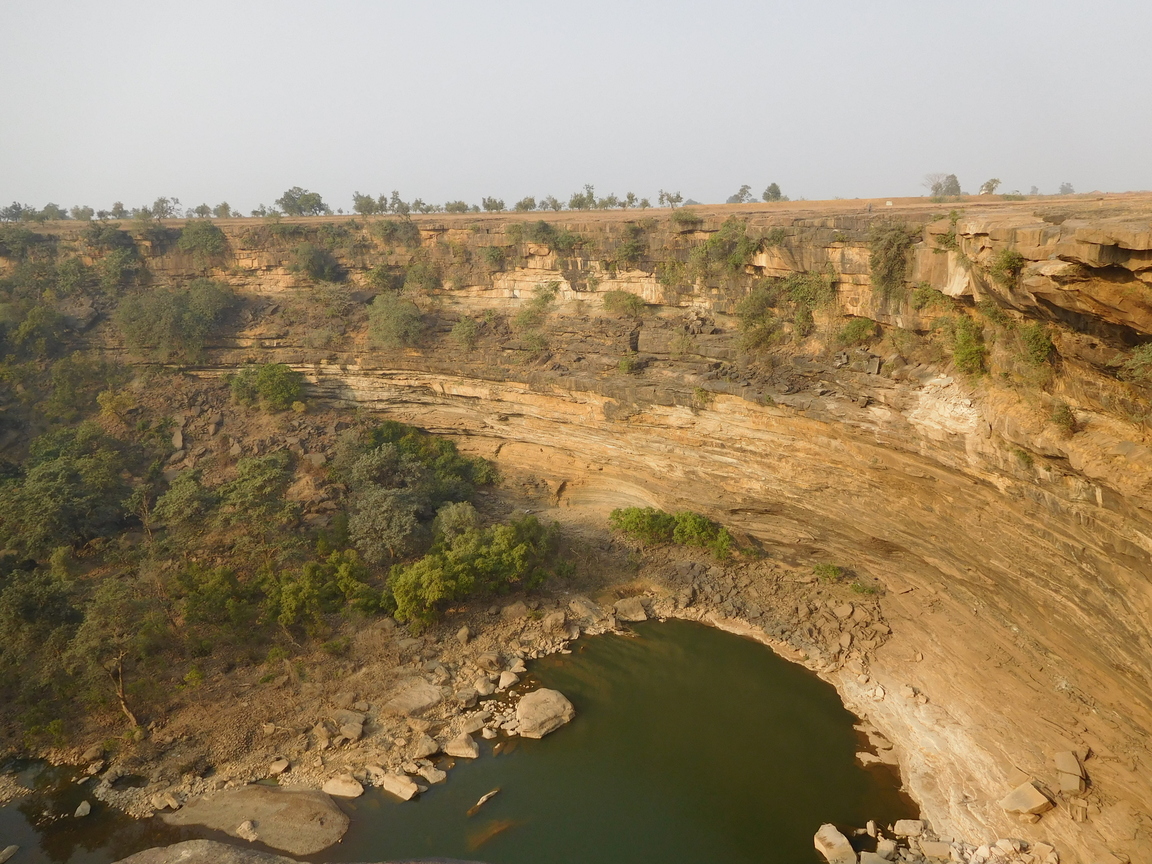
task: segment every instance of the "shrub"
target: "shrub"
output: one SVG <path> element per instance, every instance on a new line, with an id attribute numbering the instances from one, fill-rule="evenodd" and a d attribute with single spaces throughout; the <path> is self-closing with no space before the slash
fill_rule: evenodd
<path id="1" fill-rule="evenodd" d="M 827 563 L 820 563 L 813 566 L 813 572 L 821 581 L 832 583 L 839 582 L 845 574 L 844 570 L 839 566 Z"/>
<path id="2" fill-rule="evenodd" d="M 647 543 L 654 544 L 674 542 L 679 544 L 709 548 L 719 558 L 728 557 L 732 544 L 732 538 L 725 528 L 699 514 L 684 510 L 673 514 L 653 508 L 629 507 L 613 510 L 609 517 L 609 523 L 613 529 Z"/>
<path id="3" fill-rule="evenodd" d="M 633 355 L 628 355 L 621 358 L 617 367 L 620 372 L 626 374 L 635 374 L 639 372 L 643 369 L 643 363 Z"/>
<path id="4" fill-rule="evenodd" d="M 479 326 L 474 319 L 465 317 L 456 322 L 452 329 L 451 334 L 453 338 L 463 347 L 470 352 L 476 347 L 478 340 Z"/>
<path id="5" fill-rule="evenodd" d="M 937 308 L 946 309 L 951 308 L 952 302 L 949 297 L 926 282 L 921 282 L 915 289 L 912 296 L 911 305 L 918 310 L 930 308 Z"/>
<path id="6" fill-rule="evenodd" d="M 196 279 L 185 289 L 161 288 L 127 296 L 119 303 L 113 318 L 130 348 L 136 351 L 147 351 L 165 363 L 175 359 L 190 362 L 199 358 L 209 337 L 216 333 L 235 303 L 235 297 L 229 286 L 207 279 Z"/>
<path id="7" fill-rule="evenodd" d="M 623 316 L 638 316 L 643 312 L 647 305 L 641 297 L 628 291 L 614 290 L 606 292 L 603 296 L 604 309 L 611 314 Z"/>
<path id="8" fill-rule="evenodd" d="M 909 266 L 909 254 L 920 233 L 902 224 L 874 225 L 870 231 L 869 247 L 870 251 L 870 266 L 873 284 L 879 291 L 882 298 L 887 299 L 901 296 Z"/>
<path id="9" fill-rule="evenodd" d="M 613 260 L 618 266 L 635 267 L 641 262 L 648 249 L 644 240 L 644 231 L 642 227 L 631 223 L 624 228 L 624 240 L 618 245 L 613 254 Z"/>
<path id="10" fill-rule="evenodd" d="M 1119 369 L 1118 376 L 1123 380 L 1143 384 L 1152 383 L 1152 342 L 1134 348 L 1126 357 L 1122 357 L 1112 361 L 1109 365 Z"/>
<path id="11" fill-rule="evenodd" d="M 541 326 L 559 290 L 559 282 L 551 282 L 538 285 L 535 289 L 533 299 L 522 306 L 513 319 L 512 323 L 515 329 L 523 331 L 533 330 Z"/>
<path id="12" fill-rule="evenodd" d="M 403 289 L 406 272 L 397 268 L 384 264 L 380 264 L 369 269 L 366 274 L 366 282 L 368 286 L 379 291 L 398 292 Z"/>
<path id="13" fill-rule="evenodd" d="M 1019 335 L 1024 347 L 1024 358 L 1030 365 L 1039 366 L 1047 362 L 1054 348 L 1054 344 L 1046 328 L 1041 323 L 1034 323 L 1020 328 Z"/>
<path id="14" fill-rule="evenodd" d="M 693 249 L 690 260 L 690 267 L 696 277 L 704 279 L 718 275 L 736 275 L 742 273 L 745 267 L 761 247 L 760 240 L 750 237 L 747 232 L 747 223 L 732 216 L 722 224 L 719 230 L 712 234 L 705 242 Z M 674 219 L 686 211 L 680 210 L 673 214 Z"/>
<path id="15" fill-rule="evenodd" d="M 483 248 L 481 255 L 488 266 L 494 270 L 500 270 L 504 265 L 506 258 L 506 250 L 498 246 L 488 246 Z"/>
<path id="16" fill-rule="evenodd" d="M 836 342 L 844 347 L 865 344 L 876 336 L 877 328 L 876 322 L 868 318 L 859 317 L 851 320 L 840 329 L 836 335 Z"/>
<path id="17" fill-rule="evenodd" d="M 425 260 L 419 260 L 409 265 L 404 280 L 404 289 L 411 291 L 433 291 L 441 287 L 442 281 L 436 266 L 432 262 Z"/>
<path id="18" fill-rule="evenodd" d="M 995 255 L 989 269 L 989 273 L 997 283 L 1006 288 L 1011 288 L 1015 286 L 1018 279 L 1027 262 L 1025 258 L 1017 251 L 1010 249 L 1001 249 Z"/>
<path id="19" fill-rule="evenodd" d="M 202 263 L 223 255 L 227 250 L 227 243 L 225 235 L 220 228 L 207 219 L 188 220 L 183 229 L 177 247 L 180 251 L 192 254 L 197 261 Z"/>
<path id="20" fill-rule="evenodd" d="M 778 339 L 780 332 L 780 324 L 775 313 L 775 307 L 778 300 L 778 294 L 774 285 L 760 281 L 756 284 L 748 295 L 741 299 L 735 310 L 741 331 L 741 348 L 746 351 L 761 351 L 767 349 Z"/>
<path id="21" fill-rule="evenodd" d="M 384 243 L 390 245 L 402 245 L 415 248 L 421 244 L 421 236 L 418 226 L 409 220 L 387 220 L 373 223 L 370 228 L 371 233 L 378 237 Z"/>
<path id="22" fill-rule="evenodd" d="M 1077 423 L 1075 415 L 1071 408 L 1064 401 L 1058 401 L 1055 405 L 1051 417 L 1052 423 L 1069 434 L 1074 434 L 1077 430 Z"/>
<path id="23" fill-rule="evenodd" d="M 952 324 L 952 355 L 954 364 L 959 371 L 978 376 L 984 372 L 984 361 L 987 350 L 983 343 L 982 329 L 976 321 L 964 315 Z"/>
<path id="24" fill-rule="evenodd" d="M 346 272 L 330 251 L 322 247 L 309 242 L 305 242 L 298 245 L 294 251 L 290 268 L 294 272 L 303 274 L 317 281 L 339 282 L 345 280 Z"/>
<path id="25" fill-rule="evenodd" d="M 672 222 L 677 226 L 686 229 L 693 229 L 702 224 L 703 220 L 695 211 L 684 209 L 674 210 L 670 218 Z"/>
<path id="26" fill-rule="evenodd" d="M 675 514 L 676 523 L 672 540 L 683 545 L 697 546 L 710 549 L 718 560 L 729 556 L 733 540 L 727 529 L 715 522 L 699 514 L 689 511 L 680 511 Z"/>
<path id="27" fill-rule="evenodd" d="M 369 308 L 369 336 L 372 343 L 378 346 L 389 348 L 411 347 L 417 345 L 424 333 L 425 327 L 420 311 L 415 304 L 394 294 L 381 294 L 374 298 Z"/>
<path id="28" fill-rule="evenodd" d="M 303 392 L 303 374 L 293 370 L 285 364 L 279 363 L 269 364 L 248 364 L 229 378 L 232 395 L 241 404 L 252 405 L 258 402 L 267 410 L 282 411 L 291 408 L 295 402 L 299 401 Z"/>
<path id="29" fill-rule="evenodd" d="M 442 535 L 428 555 L 412 564 L 393 567 L 388 579 L 388 587 L 396 603 L 395 617 L 401 621 L 427 622 L 433 620 L 443 605 L 477 595 L 499 594 L 515 589 L 530 589 L 539 586 L 556 569 L 559 540 L 559 525 L 545 527 L 532 515 L 508 524 L 468 529 L 452 536 Z"/>

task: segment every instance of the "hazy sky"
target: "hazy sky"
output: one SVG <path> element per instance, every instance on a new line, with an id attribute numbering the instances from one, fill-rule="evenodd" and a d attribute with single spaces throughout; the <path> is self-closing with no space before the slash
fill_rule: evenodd
<path id="1" fill-rule="evenodd" d="M 350 208 L 352 192 L 391 191 L 431 201 L 554 194 L 564 199 L 588 182 L 599 192 L 653 197 L 661 187 L 706 202 L 722 201 L 745 182 L 758 194 L 773 180 L 794 198 L 920 195 L 926 172 L 956 172 L 967 192 L 994 175 L 1010 190 L 1053 192 L 1065 180 L 1079 191 L 1152 189 L 1152 50 L 1152 4 L 1146 0 L 1070 0 L 778 2 L 654 2 L 392 2 L 360 0 L 220 2 L 6 0 L 0 44 L 0 202 L 136 206 L 165 194 L 188 204 L 228 202 L 247 211 L 296 184 L 320 192 L 332 207 Z"/>

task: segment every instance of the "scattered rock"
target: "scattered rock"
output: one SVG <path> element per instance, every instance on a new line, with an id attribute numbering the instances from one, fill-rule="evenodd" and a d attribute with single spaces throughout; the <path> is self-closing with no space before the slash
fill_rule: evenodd
<path id="1" fill-rule="evenodd" d="M 419 775 L 432 784 L 436 784 L 444 781 L 447 777 L 447 773 L 432 766 L 424 766 L 419 769 Z"/>
<path id="2" fill-rule="evenodd" d="M 269 767 L 269 776 L 279 776 L 286 772 L 290 766 L 289 760 L 285 758 L 280 758 L 273 761 Z"/>
<path id="3" fill-rule="evenodd" d="M 876 855 L 885 860 L 891 860 L 895 857 L 897 846 L 895 840 L 888 838 L 883 838 L 877 841 Z"/>
<path id="4" fill-rule="evenodd" d="M 1080 777 L 1084 776 L 1083 768 L 1075 752 L 1069 751 L 1063 751 L 1055 754 L 1054 761 L 1058 771 L 1067 774 L 1072 774 Z"/>
<path id="5" fill-rule="evenodd" d="M 831 607 L 832 614 L 842 620 L 851 617 L 854 611 L 854 606 L 850 603 L 845 603 Z"/>
<path id="6" fill-rule="evenodd" d="M 874 852 L 864 851 L 859 854 L 859 864 L 887 864 L 888 859 L 885 858 Z"/>
<path id="7" fill-rule="evenodd" d="M 249 842 L 255 842 L 259 836 L 252 821 L 246 820 L 235 828 L 234 835 Z"/>
<path id="8" fill-rule="evenodd" d="M 1058 773 L 1058 786 L 1060 791 L 1076 795 L 1083 794 L 1086 790 L 1086 784 L 1084 778 L 1079 774 L 1070 774 L 1062 771 Z"/>
<path id="9" fill-rule="evenodd" d="M 85 817 L 91 813 L 91 805 L 89 801 L 85 800 L 79 804 L 74 813 L 74 817 L 77 818 Z"/>
<path id="10" fill-rule="evenodd" d="M 936 841 L 931 841 L 920 839 L 919 844 L 920 850 L 925 857 L 939 859 L 948 860 L 952 860 L 952 848 L 951 843 Z"/>
<path id="11" fill-rule="evenodd" d="M 527 605 L 521 601 L 517 601 L 513 603 L 505 606 L 501 610 L 500 614 L 506 620 L 516 620 L 524 617 L 529 611 Z"/>
<path id="12" fill-rule="evenodd" d="M 102 759 L 105 753 L 105 749 L 103 744 L 95 744 L 85 750 L 81 758 L 83 762 L 90 763 L 94 761 Z"/>
<path id="13" fill-rule="evenodd" d="M 16 845 L 10 845 L 1 850 L 0 851 L 0 864 L 3 864 L 8 861 L 18 852 L 20 847 Z"/>
<path id="14" fill-rule="evenodd" d="M 620 620 L 628 622 L 641 622 L 646 621 L 648 617 L 641 598 L 637 596 L 621 599 L 615 603 L 614 608 L 617 618 Z"/>
<path id="15" fill-rule="evenodd" d="M 439 752 L 440 748 L 436 740 L 424 733 L 416 742 L 413 753 L 413 757 L 417 759 L 427 758 Z"/>
<path id="16" fill-rule="evenodd" d="M 456 636 L 457 641 L 462 645 L 467 645 L 471 638 L 472 634 L 468 626 L 463 626 L 457 631 Z"/>
<path id="17" fill-rule="evenodd" d="M 516 717 L 519 733 L 522 737 L 539 739 L 571 721 L 575 715 L 575 709 L 569 700 L 560 692 L 552 689 L 541 688 L 525 695 L 516 706 Z"/>
<path id="18" fill-rule="evenodd" d="M 388 773 L 381 778 L 379 786 L 388 792 L 405 801 L 409 800 L 417 794 L 419 789 L 416 783 L 406 776 L 394 773 Z"/>
<path id="19" fill-rule="evenodd" d="M 921 820 L 897 820 L 893 826 L 893 833 L 898 837 L 910 837 L 915 838 L 919 837 L 923 834 L 925 827 L 925 823 Z"/>
<path id="20" fill-rule="evenodd" d="M 492 695 L 495 691 L 495 685 L 485 677 L 475 679 L 477 680 L 473 682 L 473 688 L 481 698 Z"/>
<path id="21" fill-rule="evenodd" d="M 331 778 L 325 782 L 322 788 L 323 792 L 336 797 L 355 798 L 363 794 L 364 790 L 363 785 L 350 774 L 342 774 Z"/>
<path id="22" fill-rule="evenodd" d="M 500 658 L 498 652 L 490 651 L 479 654 L 475 661 L 477 666 L 481 669 L 490 672 L 495 672 L 500 671 Z"/>
<path id="23" fill-rule="evenodd" d="M 999 806 L 1006 811 L 1024 814 L 1040 814 L 1053 808 L 1054 804 L 1030 782 L 1026 782 L 1017 787 L 999 802 Z"/>
<path id="24" fill-rule="evenodd" d="M 495 730 L 487 727 L 481 730 L 481 734 L 484 739 L 490 740 L 498 736 Z"/>
<path id="25" fill-rule="evenodd" d="M 497 690 L 505 690 L 519 683 L 520 679 L 518 675 L 510 671 L 505 671 L 500 674 Z"/>
<path id="26" fill-rule="evenodd" d="M 857 856 L 846 837 L 833 825 L 826 823 L 820 827 L 814 836 L 814 846 L 825 858 L 831 864 L 857 864 Z"/>
<path id="27" fill-rule="evenodd" d="M 445 754 L 459 758 L 467 758 L 471 759 L 479 757 L 479 745 L 467 734 L 462 734 L 445 745 L 443 749 Z"/>
<path id="28" fill-rule="evenodd" d="M 419 714 L 440 703 L 443 697 L 440 689 L 434 685 L 422 679 L 415 678 L 410 680 L 399 688 L 397 692 L 383 705 L 383 710 L 389 713 L 410 716 Z"/>
<path id="29" fill-rule="evenodd" d="M 585 620 L 596 621 L 603 617 L 603 613 L 600 607 L 587 598 L 578 596 L 572 599 L 569 603 L 568 608 L 575 618 L 579 620 Z"/>

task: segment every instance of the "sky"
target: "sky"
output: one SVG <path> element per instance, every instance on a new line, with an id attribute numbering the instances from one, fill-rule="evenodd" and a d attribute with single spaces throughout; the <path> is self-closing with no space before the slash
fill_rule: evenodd
<path id="1" fill-rule="evenodd" d="M 297 185 L 320 193 L 331 207 L 350 210 L 353 192 L 392 192 L 430 202 L 555 195 L 563 200 L 590 182 L 598 193 L 650 197 L 663 188 L 706 203 L 721 202 L 747 183 L 757 197 L 771 181 L 793 198 L 815 199 L 922 195 L 927 173 L 955 173 L 968 193 L 993 176 L 1009 191 L 1053 193 L 1065 181 L 1079 191 L 1152 189 L 1152 113 L 1147 102 L 1152 80 L 1152 4 L 1144 0 L 972 0 L 962 3 L 927 0 L 830 0 L 543 2 L 215 0 L 124 2 L 6 1 L 0 39 L 0 202 L 140 206 L 160 196 L 178 197 L 185 206 L 226 201 L 245 212 Z"/>

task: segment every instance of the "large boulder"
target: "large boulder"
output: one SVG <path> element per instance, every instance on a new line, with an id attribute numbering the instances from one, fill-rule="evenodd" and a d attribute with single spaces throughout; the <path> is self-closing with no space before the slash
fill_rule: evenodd
<path id="1" fill-rule="evenodd" d="M 384 703 L 383 710 L 393 714 L 412 716 L 417 715 L 440 703 L 443 697 L 440 688 L 422 679 L 411 679 L 399 687 L 389 700 Z"/>
<path id="2" fill-rule="evenodd" d="M 322 791 L 332 796 L 337 797 L 355 798 L 363 794 L 364 790 L 362 784 L 349 774 L 341 774 L 331 778 L 323 784 Z"/>
<path id="3" fill-rule="evenodd" d="M 647 614 L 643 603 L 640 597 L 635 596 L 622 599 L 616 602 L 614 607 L 617 618 L 622 621 L 629 622 L 642 622 L 647 620 Z"/>
<path id="4" fill-rule="evenodd" d="M 542 688 L 525 695 L 517 704 L 516 713 L 519 735 L 523 737 L 539 739 L 572 720 L 575 715 L 575 709 L 569 700 L 558 691 Z"/>
<path id="5" fill-rule="evenodd" d="M 393 773 L 386 773 L 378 781 L 379 787 L 405 801 L 409 800 L 418 793 L 419 788 L 415 782 L 405 775 Z"/>
<path id="6" fill-rule="evenodd" d="M 295 859 L 244 848 L 240 848 L 210 840 L 189 840 L 166 847 L 158 847 L 139 852 L 115 864 L 300 864 Z M 456 859 L 422 859 L 426 862 L 434 861 L 443 864 L 477 864 Z M 419 864 L 413 861 L 393 861 L 382 864 Z"/>
<path id="7" fill-rule="evenodd" d="M 1040 814 L 1046 812 L 1055 806 L 1050 799 L 1030 782 L 1026 782 L 1017 787 L 998 803 L 1004 810 L 1021 814 Z"/>
<path id="8" fill-rule="evenodd" d="M 287 790 L 272 786 L 248 785 L 189 800 L 180 811 L 163 814 L 161 818 L 170 825 L 200 825 L 238 837 L 237 826 L 247 821 L 252 822 L 261 842 L 273 848 L 297 855 L 312 855 L 338 842 L 347 830 L 350 821 L 327 793 L 307 790 Z"/>
<path id="9" fill-rule="evenodd" d="M 469 734 L 462 734 L 444 745 L 443 752 L 448 755 L 458 758 L 466 758 L 473 759 L 479 757 L 479 746 Z"/>
<path id="10" fill-rule="evenodd" d="M 814 846 L 826 859 L 831 864 L 857 864 L 857 856 L 846 837 L 833 825 L 826 823 L 821 826 L 814 836 Z"/>

